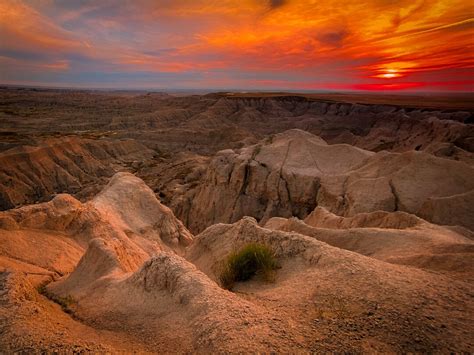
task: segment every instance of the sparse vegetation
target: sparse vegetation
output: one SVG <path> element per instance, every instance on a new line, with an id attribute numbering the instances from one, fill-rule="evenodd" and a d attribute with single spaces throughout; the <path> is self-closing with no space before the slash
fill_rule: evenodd
<path id="1" fill-rule="evenodd" d="M 275 270 L 279 267 L 274 253 L 271 248 L 264 244 L 250 243 L 239 250 L 231 253 L 224 261 L 221 267 L 220 273 L 218 277 L 222 287 L 231 290 L 235 282 L 241 281 L 245 281 L 256 275 L 261 275 L 265 281 L 273 281 Z"/>

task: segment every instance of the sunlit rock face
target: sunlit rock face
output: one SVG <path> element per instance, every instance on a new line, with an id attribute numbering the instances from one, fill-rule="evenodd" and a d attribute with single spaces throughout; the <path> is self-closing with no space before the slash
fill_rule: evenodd
<path id="1" fill-rule="evenodd" d="M 317 206 L 322 206 L 339 215 L 350 216 L 360 213 L 378 211 L 402 211 L 420 215 L 429 220 L 435 220 L 442 224 L 457 224 L 470 228 L 472 202 L 459 203 L 455 219 L 447 211 L 444 215 L 440 208 L 429 207 L 444 197 L 448 203 L 451 198 L 462 199 L 463 194 L 469 194 L 474 188 L 474 169 L 465 163 L 439 158 L 420 152 L 392 153 L 385 152 L 375 153 L 344 144 L 329 145 L 321 138 L 299 130 L 291 130 L 268 138 L 255 145 L 238 151 L 226 150 L 219 152 L 211 161 L 206 175 L 194 196 L 186 222 L 191 229 L 197 232 L 215 223 L 232 223 L 245 216 L 253 216 L 264 224 L 271 216 L 304 218 Z"/>

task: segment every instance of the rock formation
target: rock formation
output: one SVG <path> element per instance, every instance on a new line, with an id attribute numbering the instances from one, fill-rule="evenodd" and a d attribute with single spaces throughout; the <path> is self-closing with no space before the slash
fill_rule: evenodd
<path id="1" fill-rule="evenodd" d="M 67 138 L 59 138 L 47 139 L 38 146 L 23 146 L 10 149 L 0 154 L 0 211 L 21 205 L 49 199 L 56 193 L 66 192 L 86 196 L 96 193 L 117 170 L 123 170 L 127 165 L 140 160 L 152 158 L 154 152 L 133 140 L 95 140 L 71 137 Z"/>
<path id="2" fill-rule="evenodd" d="M 327 145 L 321 138 L 299 130 L 291 130 L 262 141 L 258 144 L 238 151 L 226 150 L 219 152 L 211 162 L 206 175 L 197 189 L 187 215 L 183 218 L 192 231 L 199 231 L 217 222 L 232 223 L 247 215 L 255 217 L 263 223 L 273 216 L 305 218 L 316 206 L 322 206 L 339 215 L 350 216 L 358 213 L 378 211 L 402 211 L 420 215 L 439 224 L 456 224 L 469 228 L 472 224 L 473 199 L 468 199 L 474 188 L 474 169 L 465 163 L 436 157 L 422 152 L 391 153 L 387 152 L 374 153 L 344 144 Z M 443 210 L 438 204 L 451 199 L 459 199 L 466 202 L 457 204 L 456 218 L 452 217 L 448 209 Z"/>
<path id="3" fill-rule="evenodd" d="M 172 212 L 158 201 L 151 190 L 139 179 L 128 173 L 117 173 L 99 196 L 87 203 L 83 204 L 68 194 L 59 194 L 50 202 L 27 206 L 0 213 L 1 265 L 17 264 L 23 270 L 42 269 L 40 275 L 62 275 L 71 271 L 81 257 L 84 249 L 88 247 L 90 241 L 97 238 L 121 241 L 127 249 L 127 253 L 135 253 L 140 256 L 142 262 L 160 250 L 172 250 L 179 253 L 191 242 L 192 236 L 179 220 L 175 218 Z"/>

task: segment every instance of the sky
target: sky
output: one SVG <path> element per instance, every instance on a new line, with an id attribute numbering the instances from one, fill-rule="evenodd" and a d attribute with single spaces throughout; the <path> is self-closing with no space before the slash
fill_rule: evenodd
<path id="1" fill-rule="evenodd" d="M 138 89 L 290 90 L 321 91 L 474 91 L 474 1 L 464 0 L 191 0 L 0 0 L 0 83 L 18 85 Z"/>

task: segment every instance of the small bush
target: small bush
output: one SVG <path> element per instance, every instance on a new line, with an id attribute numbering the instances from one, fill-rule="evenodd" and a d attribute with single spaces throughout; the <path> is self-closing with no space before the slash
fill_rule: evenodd
<path id="1" fill-rule="evenodd" d="M 274 281 L 274 270 L 278 268 L 278 265 L 274 253 L 268 246 L 262 244 L 252 243 L 245 246 L 240 250 L 232 252 L 225 260 L 222 265 L 221 271 L 218 278 L 222 287 L 226 289 L 231 289 L 236 281 L 245 281 L 257 274 L 261 275 L 265 281 Z"/>

